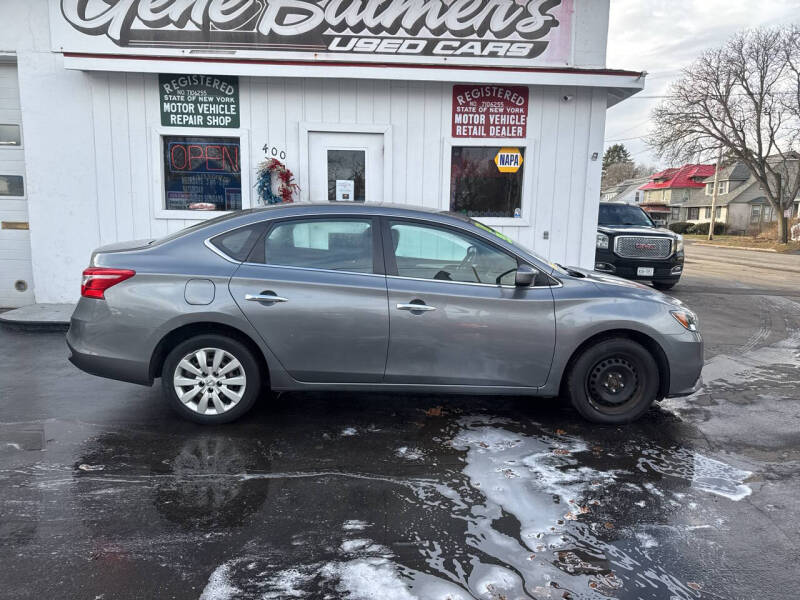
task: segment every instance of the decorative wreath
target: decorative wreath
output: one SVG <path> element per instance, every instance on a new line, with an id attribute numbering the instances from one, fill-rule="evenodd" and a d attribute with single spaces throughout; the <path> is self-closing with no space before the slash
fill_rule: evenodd
<path id="1" fill-rule="evenodd" d="M 295 192 L 299 191 L 299 187 L 295 182 L 293 173 L 281 162 L 273 157 L 260 163 L 258 168 L 256 188 L 260 199 L 265 204 L 291 203 Z M 276 174 L 280 182 L 277 195 L 273 190 L 273 174 Z"/>

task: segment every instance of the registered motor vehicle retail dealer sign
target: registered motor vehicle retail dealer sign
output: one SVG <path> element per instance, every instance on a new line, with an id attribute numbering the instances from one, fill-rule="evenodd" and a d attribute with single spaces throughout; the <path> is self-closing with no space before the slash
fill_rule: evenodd
<path id="1" fill-rule="evenodd" d="M 196 75 L 160 74 L 159 79 L 161 119 L 162 126 L 181 127 L 238 128 L 240 124 L 239 87 L 238 77 Z"/>
<path id="2" fill-rule="evenodd" d="M 475 137 L 480 138 L 526 138 L 529 98 L 529 88 L 524 86 L 484 85 L 453 85 L 452 137 L 457 138 Z"/>

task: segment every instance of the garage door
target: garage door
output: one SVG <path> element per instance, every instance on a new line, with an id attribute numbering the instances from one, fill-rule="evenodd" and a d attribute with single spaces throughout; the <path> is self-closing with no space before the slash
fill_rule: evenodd
<path id="1" fill-rule="evenodd" d="M 19 99 L 19 93 L 16 63 L 0 63 L 0 307 L 17 307 L 34 303 L 27 205 L 27 182 L 25 176 L 25 167 Z"/>

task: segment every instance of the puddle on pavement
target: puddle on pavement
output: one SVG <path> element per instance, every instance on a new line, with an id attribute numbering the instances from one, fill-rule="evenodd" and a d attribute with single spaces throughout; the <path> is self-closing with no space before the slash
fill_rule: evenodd
<path id="1" fill-rule="evenodd" d="M 443 421 L 435 442 L 409 456 L 412 446 L 378 445 L 354 469 L 283 470 L 279 452 L 272 457 L 263 442 L 217 435 L 203 435 L 185 440 L 175 457 L 135 468 L 125 465 L 125 486 L 140 486 L 162 516 L 186 530 L 242 528 L 248 532 L 239 552 L 226 548 L 225 558 L 213 569 L 201 597 L 207 600 L 242 598 L 460 599 L 475 598 L 696 598 L 698 584 L 681 576 L 680 554 L 697 551 L 696 530 L 727 527 L 713 507 L 713 496 L 735 502 L 752 493 L 746 481 L 750 473 L 684 447 L 646 441 L 618 441 L 608 445 L 499 418 L 472 416 Z M 84 504 L 105 501 L 91 491 L 118 476 L 102 451 L 81 457 L 82 464 L 106 464 L 105 471 L 77 473 Z M 98 447 L 113 448 L 125 462 L 124 443 L 106 438 Z M 337 437 L 331 444 L 363 443 L 354 436 Z M 443 464 L 433 467 L 430 455 L 437 453 Z"/>
<path id="2" fill-rule="evenodd" d="M 182 432 L 129 430 L 95 433 L 92 426 L 64 426 L 82 439 L 71 465 L 36 461 L 3 474 L 20 504 L 5 504 L 10 520 L 29 521 L 35 513 L 38 530 L 4 537 L 0 526 L 0 542 L 13 542 L 18 556 L 63 560 L 72 556 L 90 557 L 89 572 L 129 568 L 129 577 L 142 576 L 155 565 L 169 569 L 176 583 L 192 580 L 205 600 L 252 598 L 448 599 L 583 598 L 687 599 L 700 597 L 702 554 L 716 552 L 710 533 L 734 529 L 718 503 L 736 503 L 751 494 L 750 473 L 675 441 L 687 439 L 681 424 L 665 411 L 656 411 L 639 423 L 623 428 L 592 428 L 562 419 L 567 413 L 545 416 L 548 426 L 534 423 L 527 404 L 509 402 L 464 413 L 458 400 L 431 414 L 398 402 L 384 411 L 372 411 L 369 423 L 357 421 L 358 408 L 335 410 L 310 423 L 290 411 L 269 422 L 215 429 L 188 428 Z M 38 538 L 52 539 L 51 527 L 63 534 L 61 523 L 74 523 L 62 545 L 36 546 Z"/>

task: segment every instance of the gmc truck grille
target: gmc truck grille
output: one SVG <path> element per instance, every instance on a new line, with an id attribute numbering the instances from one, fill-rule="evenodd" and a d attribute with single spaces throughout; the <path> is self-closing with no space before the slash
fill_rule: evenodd
<path id="1" fill-rule="evenodd" d="M 618 256 L 626 258 L 653 259 L 662 259 L 667 258 L 671 255 L 672 249 L 672 243 L 671 239 L 663 237 L 623 236 L 619 236 L 615 238 L 614 247 L 614 251 Z"/>

